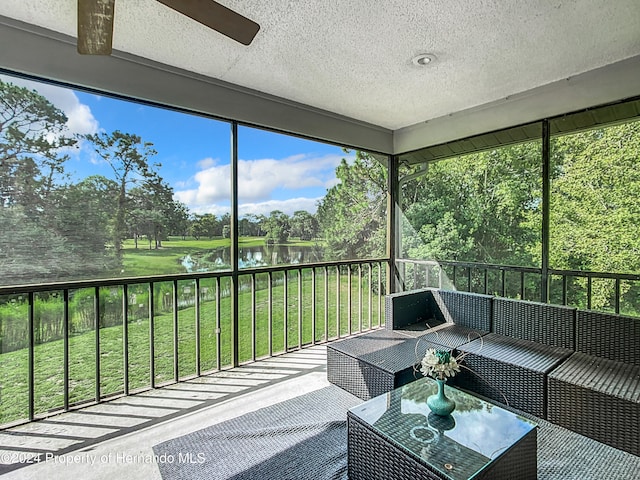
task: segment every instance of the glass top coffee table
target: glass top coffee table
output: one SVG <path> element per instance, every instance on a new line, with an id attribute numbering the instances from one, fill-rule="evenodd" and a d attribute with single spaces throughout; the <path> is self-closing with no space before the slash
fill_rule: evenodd
<path id="1" fill-rule="evenodd" d="M 426 404 L 427 397 L 437 391 L 436 382 L 428 378 L 423 378 L 388 393 L 381 395 L 349 410 L 348 415 L 348 464 L 350 480 L 440 479 L 463 480 L 486 478 L 512 480 L 537 478 L 537 425 L 529 420 L 465 392 L 446 386 L 446 395 L 456 401 L 456 408 L 452 415 L 444 418 L 431 413 Z"/>

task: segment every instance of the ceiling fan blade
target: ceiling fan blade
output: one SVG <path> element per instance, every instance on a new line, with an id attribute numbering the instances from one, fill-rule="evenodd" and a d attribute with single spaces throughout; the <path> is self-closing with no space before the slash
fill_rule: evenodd
<path id="1" fill-rule="evenodd" d="M 112 46 L 115 0 L 78 0 L 78 16 L 77 49 L 79 54 L 106 55 L 110 55 L 112 51 Z"/>
<path id="2" fill-rule="evenodd" d="M 211 28 L 236 41 L 245 45 L 249 45 L 261 27 L 255 22 L 212 0 L 157 0 L 161 3 L 181 13 L 202 24 Z"/>

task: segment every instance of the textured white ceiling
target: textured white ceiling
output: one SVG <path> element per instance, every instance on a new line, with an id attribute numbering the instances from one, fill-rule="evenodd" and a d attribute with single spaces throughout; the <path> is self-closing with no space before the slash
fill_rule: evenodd
<path id="1" fill-rule="evenodd" d="M 258 22 L 262 27 L 251 46 L 245 47 L 173 11 L 154 0 L 117 0 L 113 48 L 132 54 L 394 130 L 501 99 L 640 54 L 640 0 L 224 0 L 219 2 Z M 76 0 L 0 0 L 0 14 L 69 35 L 76 36 Z M 411 63 L 412 56 L 424 52 L 434 53 L 438 59 L 428 67 L 418 68 Z"/>

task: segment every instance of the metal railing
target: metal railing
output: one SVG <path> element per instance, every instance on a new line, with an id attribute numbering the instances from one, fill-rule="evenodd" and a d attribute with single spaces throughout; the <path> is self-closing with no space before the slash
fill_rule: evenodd
<path id="1" fill-rule="evenodd" d="M 400 289 L 405 290 L 428 287 L 453 288 L 459 290 L 534 301 L 544 301 L 543 289 L 547 288 L 547 303 L 573 306 L 584 309 L 589 309 L 640 316 L 640 275 L 632 274 L 555 269 L 548 269 L 548 287 L 543 285 L 543 272 L 541 268 L 467 262 L 406 259 L 396 259 Z"/>
<path id="2" fill-rule="evenodd" d="M 0 425 L 6 427 L 111 398 L 157 387 L 371 329 L 384 325 L 384 300 L 387 259 L 364 260 L 281 266 L 220 272 L 0 287 Z"/>

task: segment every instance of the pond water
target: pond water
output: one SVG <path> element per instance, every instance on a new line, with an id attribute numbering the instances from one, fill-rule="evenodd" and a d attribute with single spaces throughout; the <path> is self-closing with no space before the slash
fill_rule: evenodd
<path id="1" fill-rule="evenodd" d="M 323 253 L 321 248 L 313 246 L 264 245 L 260 246 L 239 248 L 239 268 L 251 268 L 276 265 L 284 265 L 319 262 L 323 260 Z M 181 259 L 181 263 L 187 273 L 212 271 L 217 270 L 230 270 L 230 249 L 221 247 L 214 249 L 192 253 L 187 255 Z"/>

